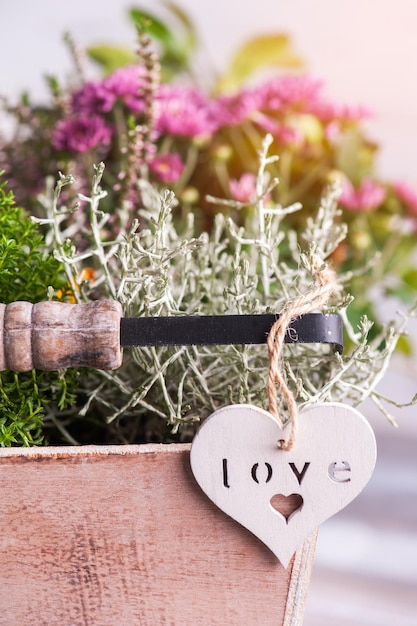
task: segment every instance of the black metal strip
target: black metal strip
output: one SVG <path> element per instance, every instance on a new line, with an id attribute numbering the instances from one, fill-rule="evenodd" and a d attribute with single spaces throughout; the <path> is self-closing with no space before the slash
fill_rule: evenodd
<path id="1" fill-rule="evenodd" d="M 259 315 L 188 316 L 173 316 L 126 318 L 121 319 L 121 337 L 120 342 L 122 347 L 135 346 L 201 345 L 252 344 L 264 344 L 272 326 L 279 316 L 272 314 L 261 314 Z M 287 330 L 285 343 L 321 343 L 332 344 L 335 351 L 343 353 L 343 340 L 342 319 L 335 314 L 312 313 L 301 316 L 292 322 Z"/>

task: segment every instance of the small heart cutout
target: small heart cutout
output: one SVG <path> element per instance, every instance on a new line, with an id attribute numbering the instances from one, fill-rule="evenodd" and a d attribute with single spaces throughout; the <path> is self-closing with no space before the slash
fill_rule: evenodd
<path id="1" fill-rule="evenodd" d="M 354 408 L 340 403 L 328 403 L 302 408 L 299 417 L 299 427 L 295 444 L 289 452 L 277 447 L 277 441 L 289 437 L 289 426 L 282 427 L 268 411 L 249 405 L 233 405 L 217 410 L 202 424 L 192 443 L 190 459 L 193 473 L 202 490 L 223 511 L 248 529 L 267 545 L 286 568 L 297 548 L 320 523 L 340 510 L 357 496 L 371 477 L 376 459 L 376 446 L 374 434 L 366 419 Z"/>
<path id="2" fill-rule="evenodd" d="M 301 495 L 295 493 L 287 496 L 280 494 L 274 494 L 270 500 L 270 504 L 275 511 L 279 514 L 285 519 L 287 524 L 292 516 L 298 511 L 300 511 L 303 505 L 303 499 Z"/>

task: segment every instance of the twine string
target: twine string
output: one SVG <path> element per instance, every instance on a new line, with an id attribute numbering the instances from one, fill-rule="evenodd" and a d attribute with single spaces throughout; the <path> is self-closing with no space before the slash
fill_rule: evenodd
<path id="1" fill-rule="evenodd" d="M 316 309 L 321 309 L 328 301 L 330 297 L 338 288 L 336 273 L 323 263 L 318 256 L 314 256 L 312 264 L 314 275 L 314 284 L 304 293 L 287 302 L 279 317 L 271 328 L 267 341 L 269 356 L 269 368 L 267 388 L 268 392 L 269 409 L 282 428 L 283 422 L 280 413 L 278 395 L 285 401 L 291 423 L 291 431 L 288 440 L 281 439 L 277 443 L 278 447 L 287 451 L 291 450 L 297 437 L 299 422 L 298 407 L 295 396 L 287 384 L 283 371 L 282 360 L 282 353 L 285 337 L 289 326 L 295 319 Z"/>

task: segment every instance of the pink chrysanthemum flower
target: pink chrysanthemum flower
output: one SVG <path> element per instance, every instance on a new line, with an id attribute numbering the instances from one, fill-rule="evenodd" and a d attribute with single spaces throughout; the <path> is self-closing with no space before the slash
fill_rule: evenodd
<path id="1" fill-rule="evenodd" d="M 398 197 L 406 206 L 409 210 L 411 214 L 417 216 L 417 190 L 406 182 L 398 181 L 391 186 Z"/>
<path id="2" fill-rule="evenodd" d="M 100 145 L 108 146 L 111 140 L 112 132 L 108 125 L 99 116 L 89 116 L 83 115 L 73 119 L 68 118 L 59 122 L 58 123 L 53 133 L 52 142 L 56 149 L 78 153 L 85 153 L 94 148 Z"/>
<path id="3" fill-rule="evenodd" d="M 207 97 L 197 89 L 167 85 L 162 85 L 158 92 L 157 105 L 156 128 L 159 135 L 164 134 L 194 138 L 204 136 L 210 136 L 216 129 L 218 125 L 215 119 Z"/>
<path id="4" fill-rule="evenodd" d="M 300 111 L 307 112 L 311 112 L 312 105 L 321 101 L 321 97 L 320 92 L 322 88 L 322 82 L 307 76 L 282 75 L 267 81 L 257 89 L 258 108 L 264 110 L 277 111 L 290 108 Z"/>
<path id="5" fill-rule="evenodd" d="M 229 183 L 230 192 L 233 199 L 239 202 L 246 203 L 253 202 L 256 198 L 256 178 L 254 174 L 250 173 L 245 173 L 238 179 L 231 179 Z"/>
<path id="6" fill-rule="evenodd" d="M 167 153 L 156 157 L 148 164 L 150 169 L 164 184 L 171 184 L 177 181 L 183 172 L 184 170 L 184 165 L 178 153 L 171 154 Z"/>
<path id="7" fill-rule="evenodd" d="M 371 116 L 371 111 L 365 107 L 357 106 L 339 105 L 326 100 L 322 94 L 323 83 L 319 80 L 306 76 L 283 75 L 268 80 L 253 89 L 246 89 L 232 96 L 222 97 L 216 101 L 216 113 L 220 125 L 235 125 L 250 119 L 269 132 L 278 137 L 283 132 L 282 140 L 291 142 L 290 132 L 284 137 L 282 122 L 284 118 L 293 114 L 302 114 L 313 115 L 325 125 L 335 121 L 339 123 L 354 123 Z M 280 118 L 282 123 L 277 123 Z"/>
<path id="8" fill-rule="evenodd" d="M 287 125 L 283 124 L 272 117 L 260 112 L 255 112 L 252 116 L 253 121 L 266 133 L 269 133 L 282 144 L 288 144 L 301 143 L 303 138 L 300 131 Z"/>
<path id="9" fill-rule="evenodd" d="M 282 143 L 300 143 L 306 138 L 302 128 L 296 123 L 294 127 L 291 121 L 297 120 L 298 115 L 311 116 L 324 126 L 323 132 L 328 139 L 337 135 L 341 123 L 357 122 L 370 115 L 370 111 L 362 107 L 339 106 L 326 100 L 322 95 L 322 82 L 307 76 L 282 75 L 268 80 L 260 85 L 250 89 L 245 89 L 232 96 L 223 96 L 213 102 L 213 111 L 219 126 L 228 126 L 237 125 L 248 120 L 255 122 L 264 132 L 269 132 Z M 328 126 L 330 131 L 325 133 Z M 335 127 L 330 127 L 333 122 Z"/>
<path id="10" fill-rule="evenodd" d="M 370 211 L 376 208 L 383 203 L 386 197 L 386 190 L 383 186 L 376 183 L 370 179 L 363 180 L 360 186 L 355 189 L 350 181 L 347 179 L 343 182 L 342 189 L 342 193 L 339 200 L 340 204 L 345 208 L 354 211 Z"/>
<path id="11" fill-rule="evenodd" d="M 139 91 L 143 85 L 143 79 L 144 69 L 139 66 L 126 66 L 115 71 L 103 81 L 103 87 L 113 96 L 114 100 L 121 100 L 131 111 L 136 112 L 142 111 L 144 107 L 143 99 Z"/>
<path id="12" fill-rule="evenodd" d="M 281 113 L 287 114 L 294 110 L 303 112 L 309 111 L 312 105 L 318 98 L 321 83 L 305 76 L 291 76 L 285 75 L 268 80 L 260 85 L 250 89 L 245 89 L 232 96 L 221 96 L 214 102 L 214 109 L 219 125 L 224 126 L 236 125 L 250 119 L 260 125 L 265 131 L 268 126 L 268 132 L 282 128 L 273 117 Z"/>
<path id="13" fill-rule="evenodd" d="M 356 123 L 374 116 L 374 112 L 370 108 L 359 105 L 346 105 L 334 103 L 326 101 L 316 102 L 310 107 L 310 112 L 317 116 L 324 124 L 330 124 L 335 121 L 346 123 Z"/>
<path id="14" fill-rule="evenodd" d="M 211 105 L 214 118 L 215 118 L 219 127 L 228 126 L 235 126 L 249 119 L 258 108 L 258 96 L 255 90 L 251 89 L 245 89 L 233 95 L 221 96 L 214 100 Z"/>

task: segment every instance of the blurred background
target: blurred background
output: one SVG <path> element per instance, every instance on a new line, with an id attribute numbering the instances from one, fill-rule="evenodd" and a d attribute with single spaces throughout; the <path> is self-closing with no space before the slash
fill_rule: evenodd
<path id="1" fill-rule="evenodd" d="M 414 0 L 399 0 L 394 4 L 385 0 L 314 0 L 242 0 L 238 3 L 227 3 L 214 0 L 181 0 L 180 4 L 194 21 L 202 43 L 202 71 L 219 72 L 238 46 L 254 35 L 280 31 L 289 34 L 297 51 L 305 60 L 309 73 L 324 80 L 326 93 L 339 102 L 365 105 L 375 112 L 374 118 L 366 122 L 371 136 L 380 146 L 378 169 L 382 177 L 417 183 L 416 149 L 417 143 L 417 89 L 413 71 L 417 57 L 417 5 Z M 377 468 L 369 485 L 352 505 L 322 526 L 304 626 L 417 626 L 417 409 L 409 408 L 396 413 L 399 428 L 395 429 L 369 405 L 360 409 L 372 421 L 380 448 Z M 0 0 L 2 35 L 0 39 L 0 93 L 13 97 L 26 90 L 41 101 L 46 95 L 43 74 L 68 75 L 72 67 L 68 52 L 62 42 L 64 32 L 69 31 L 79 45 L 86 46 L 100 42 L 135 45 L 135 33 L 126 16 L 127 9 L 136 3 L 122 0 L 85 0 L 39 0 L 35 3 L 19 0 Z M 384 382 L 384 391 L 403 401 L 411 399 L 417 390 L 416 356 L 407 359 L 397 356 Z M 382 316 L 394 315 L 397 303 L 390 300 L 379 303 Z M 139 6 L 157 11 L 157 3 L 143 0 Z M 413 337 L 417 337 L 416 323 L 409 326 Z"/>
<path id="2" fill-rule="evenodd" d="M 416 33 L 417 9 L 413 0 L 398 0 L 394 8 L 389 0 L 379 0 L 377 8 L 373 0 L 317 0 L 313 3 L 301 0 L 240 0 L 239 8 L 216 0 L 180 0 L 180 4 L 192 19 L 200 35 L 205 63 L 220 71 L 241 43 L 253 35 L 281 31 L 288 33 L 311 73 L 325 81 L 327 93 L 337 101 L 368 106 L 375 112 L 375 118 L 370 122 L 375 140 L 381 143 L 380 171 L 383 176 L 402 177 L 416 183 L 415 142 L 417 128 L 416 93 L 413 69 L 417 51 Z M 1 0 L 0 83 L 2 93 L 17 94 L 27 89 L 40 97 L 47 92 L 42 76 L 48 74 L 65 75 L 72 67 L 68 53 L 62 43 L 63 32 L 69 31 L 80 45 L 103 42 L 119 44 L 135 42 L 135 33 L 126 15 L 127 9 L 136 3 L 122 0 L 109 0 L 105 6 L 98 0 L 73 0 L 70 4 L 61 0 L 39 0 L 33 7 L 25 0 Z M 151 0 L 142 0 L 138 5 L 157 11 L 158 3 Z"/>

